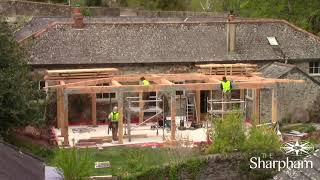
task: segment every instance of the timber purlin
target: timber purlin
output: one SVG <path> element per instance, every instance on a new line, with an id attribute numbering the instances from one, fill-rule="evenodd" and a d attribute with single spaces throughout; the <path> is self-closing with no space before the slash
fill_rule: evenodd
<path id="1" fill-rule="evenodd" d="M 45 73 L 44 80 L 49 81 L 53 81 L 66 80 L 66 81 L 70 80 L 79 79 L 79 80 L 84 79 L 103 78 L 109 77 L 119 74 L 119 70 L 116 68 L 98 68 L 96 69 L 75 69 L 55 70 L 46 70 Z"/>

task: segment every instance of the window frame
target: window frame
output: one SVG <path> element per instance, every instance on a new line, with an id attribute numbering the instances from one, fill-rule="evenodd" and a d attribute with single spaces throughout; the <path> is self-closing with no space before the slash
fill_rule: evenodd
<path id="1" fill-rule="evenodd" d="M 111 97 L 111 99 L 116 99 L 117 97 L 116 98 L 116 93 L 111 92 L 109 93 L 97 93 L 96 96 L 97 99 L 110 99 L 110 95 Z M 109 86 L 109 85 L 108 83 L 104 83 L 102 84 L 98 84 L 95 86 Z"/>
<path id="2" fill-rule="evenodd" d="M 320 61 L 310 61 L 309 63 L 309 67 L 308 69 L 309 75 L 316 76 L 320 76 Z"/>
<path id="3" fill-rule="evenodd" d="M 254 90 L 252 89 L 246 89 L 246 99 L 248 99 L 253 100 L 254 92 Z"/>
<path id="4" fill-rule="evenodd" d="M 186 92 L 187 91 L 184 90 L 180 91 L 176 91 L 176 96 L 180 96 L 181 95 L 177 93 L 179 92 L 182 92 L 181 96 L 185 96 Z M 185 81 L 175 81 L 172 83 L 177 84 L 185 84 Z"/>

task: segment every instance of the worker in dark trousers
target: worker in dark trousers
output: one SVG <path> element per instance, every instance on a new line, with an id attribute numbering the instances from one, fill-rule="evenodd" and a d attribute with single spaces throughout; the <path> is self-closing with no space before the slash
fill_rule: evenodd
<path id="1" fill-rule="evenodd" d="M 220 88 L 223 94 L 222 97 L 223 95 L 223 102 L 229 102 L 231 101 L 231 95 L 232 85 L 231 81 L 227 80 L 225 76 L 222 79 L 221 83 Z M 229 103 L 227 103 L 227 108 L 228 110 L 231 106 L 232 108 L 231 103 L 229 106 Z M 225 105 L 224 103 L 223 105 L 224 109 L 223 107 L 224 110 L 226 106 Z"/>
<path id="2" fill-rule="evenodd" d="M 140 80 L 141 81 L 140 84 L 144 86 L 150 86 L 150 82 L 143 77 L 141 77 Z M 149 100 L 150 96 L 150 93 L 148 92 L 143 92 L 143 100 Z M 149 105 L 148 107 L 149 104 L 148 103 L 144 103 L 144 109 L 148 109 Z"/>
<path id="3" fill-rule="evenodd" d="M 109 114 L 108 119 L 110 120 L 110 124 L 112 128 L 112 140 L 114 141 L 118 141 L 118 126 L 119 118 L 120 118 L 117 106 L 116 105 L 113 109 L 113 111 Z"/>

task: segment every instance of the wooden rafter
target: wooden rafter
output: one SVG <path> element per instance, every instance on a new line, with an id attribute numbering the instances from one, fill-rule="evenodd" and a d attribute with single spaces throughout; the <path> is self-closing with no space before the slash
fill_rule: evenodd
<path id="1" fill-rule="evenodd" d="M 122 86 L 119 82 L 115 80 L 111 80 L 111 85 L 114 86 L 119 86 L 117 87 Z"/>

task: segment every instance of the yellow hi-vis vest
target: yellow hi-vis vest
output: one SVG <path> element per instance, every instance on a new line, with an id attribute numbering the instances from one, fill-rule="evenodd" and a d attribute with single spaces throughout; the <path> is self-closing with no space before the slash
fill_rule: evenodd
<path id="1" fill-rule="evenodd" d="M 111 115 L 111 121 L 114 122 L 118 122 L 119 120 L 119 112 L 111 112 L 109 116 L 110 117 Z"/>
<path id="2" fill-rule="evenodd" d="M 228 79 L 226 82 L 222 81 L 221 81 L 223 89 L 224 94 L 226 92 L 230 92 L 231 90 L 231 83 Z"/>
<path id="3" fill-rule="evenodd" d="M 150 84 L 151 83 L 147 80 L 143 80 L 142 82 L 144 86 L 149 86 Z"/>

